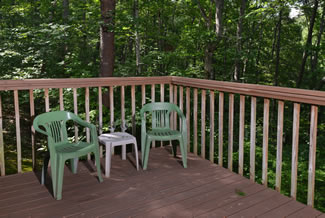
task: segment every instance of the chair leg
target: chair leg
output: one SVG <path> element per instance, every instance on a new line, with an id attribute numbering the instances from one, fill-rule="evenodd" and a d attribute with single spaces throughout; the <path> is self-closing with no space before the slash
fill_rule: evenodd
<path id="1" fill-rule="evenodd" d="M 183 164 L 184 168 L 187 168 L 187 164 L 186 149 L 184 147 L 184 142 L 182 138 L 179 140 L 180 144 L 180 149 L 181 151 Z"/>
<path id="2" fill-rule="evenodd" d="M 111 160 L 111 143 L 110 143 L 106 145 L 106 150 L 105 165 L 105 177 L 109 177 L 110 176 Z"/>
<path id="3" fill-rule="evenodd" d="M 62 198 L 62 190 L 63 182 L 64 168 L 65 162 L 61 155 L 59 155 L 58 158 L 57 165 L 58 163 L 57 172 L 57 189 L 56 200 L 61 200 Z"/>
<path id="4" fill-rule="evenodd" d="M 135 142 L 137 141 L 133 142 L 134 146 L 135 157 L 136 163 L 136 167 L 138 171 L 139 169 L 139 164 L 138 155 L 137 142 Z"/>
<path id="5" fill-rule="evenodd" d="M 103 180 L 101 173 L 100 162 L 100 158 L 98 148 L 94 153 L 96 166 L 97 170 L 98 178 L 100 183 L 104 181 Z"/>
<path id="6" fill-rule="evenodd" d="M 54 198 L 56 198 L 57 192 L 57 167 L 58 165 L 57 160 L 57 156 L 55 156 L 51 158 L 50 157 L 51 171 L 52 184 L 53 194 Z"/>
<path id="7" fill-rule="evenodd" d="M 48 153 L 46 153 L 46 156 L 45 156 L 42 168 L 41 183 L 41 185 L 44 185 L 46 181 L 47 173 L 48 165 L 50 158 L 50 154 Z"/>
<path id="8" fill-rule="evenodd" d="M 77 173 L 77 170 L 79 158 L 78 157 L 76 158 L 70 159 L 70 165 L 72 173 L 75 174 Z"/>
<path id="9" fill-rule="evenodd" d="M 171 141 L 172 145 L 172 153 L 175 158 L 177 155 L 177 145 L 175 145 L 175 141 Z"/>
<path id="10" fill-rule="evenodd" d="M 145 147 L 143 163 L 143 170 L 146 170 L 147 168 L 148 160 L 149 156 L 150 146 L 152 140 L 151 140 L 147 138 Z"/>

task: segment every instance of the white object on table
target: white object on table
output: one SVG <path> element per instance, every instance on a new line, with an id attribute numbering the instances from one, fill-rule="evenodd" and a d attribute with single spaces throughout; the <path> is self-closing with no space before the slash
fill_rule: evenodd
<path id="1" fill-rule="evenodd" d="M 114 133 L 101 134 L 98 138 L 100 143 L 106 146 L 106 150 L 105 169 L 105 176 L 108 177 L 110 176 L 111 160 L 112 148 L 116 146 L 122 146 L 122 160 L 126 160 L 126 144 L 134 144 L 135 157 L 137 170 L 139 170 L 138 155 L 138 151 L 136 139 L 135 137 L 127 133 L 123 132 L 112 132 Z"/>

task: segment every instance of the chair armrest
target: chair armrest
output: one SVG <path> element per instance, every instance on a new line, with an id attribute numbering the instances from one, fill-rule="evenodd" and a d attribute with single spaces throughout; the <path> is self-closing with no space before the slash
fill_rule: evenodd
<path id="1" fill-rule="evenodd" d="M 72 120 L 82 126 L 90 128 L 90 129 L 95 128 L 96 128 L 95 125 L 94 125 L 90 123 L 85 121 L 78 117 L 77 117 Z"/>
<path id="2" fill-rule="evenodd" d="M 35 121 L 33 124 L 33 126 L 36 131 L 41 133 L 49 137 L 51 137 L 47 132 L 39 128 L 39 127 Z"/>

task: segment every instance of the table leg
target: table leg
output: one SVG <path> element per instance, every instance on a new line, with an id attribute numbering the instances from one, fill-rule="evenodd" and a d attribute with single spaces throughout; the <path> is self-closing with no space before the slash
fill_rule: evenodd
<path id="1" fill-rule="evenodd" d="M 109 177 L 110 176 L 111 160 L 111 143 L 109 143 L 104 146 L 106 146 L 106 150 L 105 165 L 105 177 Z"/>
<path id="2" fill-rule="evenodd" d="M 122 144 L 122 160 L 126 160 L 126 144 Z"/>
<path id="3" fill-rule="evenodd" d="M 138 154 L 137 143 L 135 142 L 133 143 L 134 145 L 135 157 L 137 170 L 139 170 L 139 165 Z"/>

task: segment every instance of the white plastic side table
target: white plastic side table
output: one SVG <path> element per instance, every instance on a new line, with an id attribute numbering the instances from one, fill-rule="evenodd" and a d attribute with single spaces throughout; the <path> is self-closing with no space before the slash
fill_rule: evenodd
<path id="1" fill-rule="evenodd" d="M 105 169 L 105 176 L 108 177 L 110 176 L 111 160 L 112 148 L 116 146 L 122 146 L 122 160 L 126 160 L 126 144 L 133 144 L 134 146 L 136 164 L 137 170 L 139 170 L 138 155 L 138 151 L 136 139 L 135 137 L 127 133 L 123 132 L 116 132 L 112 133 L 102 134 L 98 137 L 100 143 L 106 146 L 106 150 Z"/>

